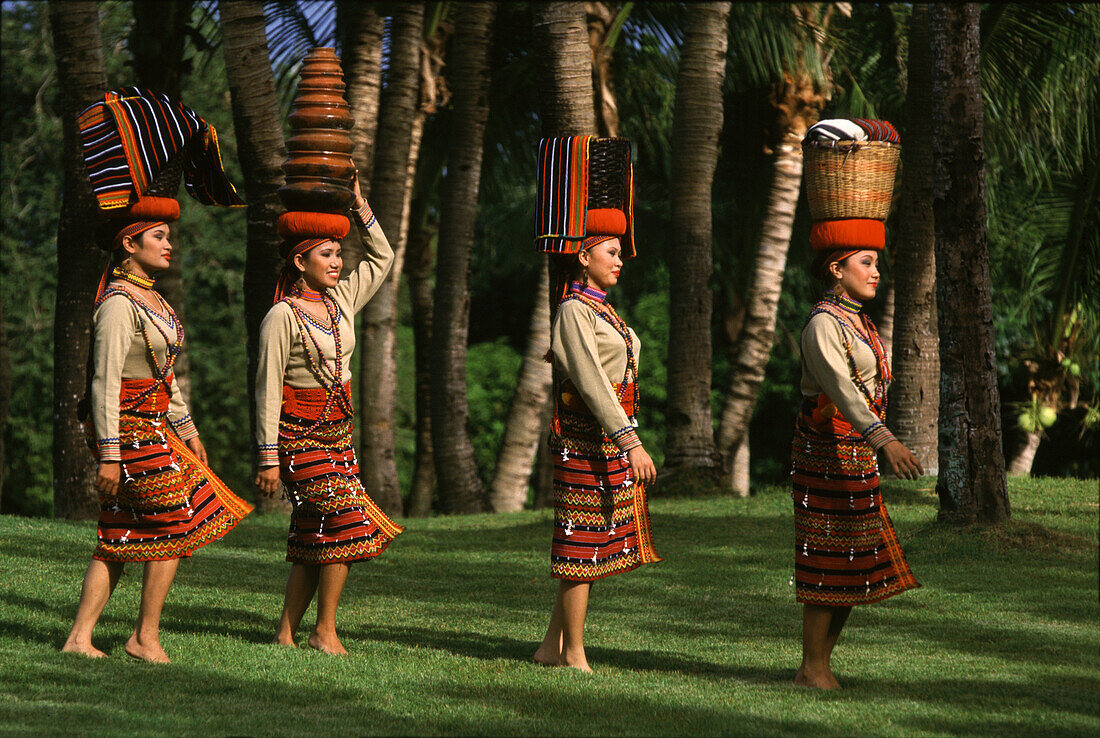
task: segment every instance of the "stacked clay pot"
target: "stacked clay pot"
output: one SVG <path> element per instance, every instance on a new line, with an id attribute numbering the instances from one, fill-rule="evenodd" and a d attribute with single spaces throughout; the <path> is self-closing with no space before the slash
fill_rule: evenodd
<path id="1" fill-rule="evenodd" d="M 287 144 L 288 158 L 283 165 L 287 183 L 277 191 L 287 210 L 326 213 L 345 213 L 355 198 L 350 187 L 355 168 L 351 155 L 353 143 L 349 132 L 353 125 L 353 119 L 344 96 L 345 87 L 339 58 L 333 48 L 319 47 L 312 49 L 303 62 L 300 81 L 288 120 L 293 133 Z"/>

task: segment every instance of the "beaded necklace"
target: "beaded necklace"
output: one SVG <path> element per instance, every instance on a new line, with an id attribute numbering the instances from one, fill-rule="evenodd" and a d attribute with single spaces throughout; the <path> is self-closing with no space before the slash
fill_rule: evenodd
<path id="1" fill-rule="evenodd" d="M 153 279 L 137 275 L 121 266 L 116 266 L 112 271 L 112 276 L 118 278 L 122 279 L 145 289 L 152 289 L 155 283 Z"/>
<path id="2" fill-rule="evenodd" d="M 606 300 L 606 293 L 574 281 L 570 286 L 570 291 L 562 301 L 577 300 L 591 309 L 601 318 L 615 329 L 626 343 L 627 361 L 623 379 L 617 391 L 617 397 L 621 402 L 625 395 L 629 379 L 634 378 L 634 388 L 631 417 L 637 415 L 639 404 L 639 393 L 637 385 L 637 367 L 632 338 L 628 328 L 623 320 Z"/>
<path id="3" fill-rule="evenodd" d="M 338 322 L 342 312 L 329 295 L 295 285 L 290 295 L 280 301 L 287 303 L 295 317 L 302 339 L 307 364 L 321 387 L 326 393 L 326 402 L 317 420 L 297 436 L 292 437 L 279 431 L 281 436 L 292 440 L 306 436 L 326 421 L 333 410 L 338 406 L 349 416 L 353 415 L 351 400 L 341 380 L 342 347 Z M 331 371 L 320 344 L 309 325 L 315 325 L 327 334 L 329 333 L 291 298 L 297 298 L 323 304 L 330 319 L 331 333 L 335 349 L 335 358 Z M 309 350 L 309 343 L 312 343 L 316 356 Z M 332 379 L 326 379 L 326 371 Z"/>
<path id="4" fill-rule="evenodd" d="M 885 347 L 871 319 L 861 312 L 862 304 L 834 292 L 830 292 L 811 309 L 810 318 L 820 313 L 828 314 L 842 326 L 841 332 L 849 367 L 853 381 L 867 400 L 870 407 L 881 417 L 885 417 L 887 402 L 887 386 L 892 377 Z M 878 381 L 874 382 L 874 390 L 870 390 L 856 364 L 847 332 L 842 329 L 847 326 L 874 354 L 878 368 Z M 860 323 L 855 322 L 858 316 Z"/>
<path id="5" fill-rule="evenodd" d="M 150 320 L 139 320 L 143 339 L 154 371 L 154 383 L 119 408 L 127 411 L 138 407 L 163 383 L 168 390 L 167 376 L 171 373 L 177 357 L 181 352 L 184 339 L 184 329 L 170 305 L 157 292 L 151 291 L 168 316 L 168 320 L 127 290 L 119 286 L 109 285 L 95 306 L 96 308 L 109 297 L 118 294 L 125 296 L 133 306 L 140 309 Z M 164 366 L 160 366 L 148 332 L 147 325 L 152 325 L 161 335 L 167 347 Z M 168 335 L 152 317 L 158 318 L 174 331 L 175 335 L 174 339 L 169 339 Z M 130 274 L 135 279 L 123 278 L 132 283 L 140 285 L 142 278 L 122 270 L 124 274 Z M 121 271 L 117 267 L 114 272 Z"/>

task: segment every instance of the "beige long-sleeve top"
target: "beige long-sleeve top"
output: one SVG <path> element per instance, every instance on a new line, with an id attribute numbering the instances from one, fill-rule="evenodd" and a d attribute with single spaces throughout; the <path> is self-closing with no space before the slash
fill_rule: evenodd
<path id="1" fill-rule="evenodd" d="M 312 324 L 308 327 L 323 355 L 318 360 L 312 339 L 303 336 L 293 311 L 285 302 L 276 303 L 265 317 L 260 329 L 260 349 L 256 383 L 257 401 L 257 439 L 260 467 L 277 465 L 278 424 L 282 405 L 282 389 L 284 385 L 296 388 L 315 388 L 332 384 L 334 366 L 339 368 L 341 384 L 351 380 L 350 359 L 356 344 L 354 317 L 369 301 L 382 285 L 393 263 L 394 253 L 380 225 L 367 207 L 353 216 L 367 254 L 357 268 L 339 281 L 328 293 L 339 309 L 338 327 L 342 354 L 337 358 L 334 335 L 319 325 Z M 324 375 L 317 377 L 310 366 L 310 357 Z"/>
<path id="2" fill-rule="evenodd" d="M 834 317 L 825 313 L 818 313 L 809 320 L 801 335 L 802 369 L 801 392 L 806 397 L 814 398 L 824 392 L 843 416 L 876 450 L 895 439 L 869 405 L 867 399 L 856 383 L 851 371 L 845 347 L 845 336 L 851 349 L 855 365 L 869 390 L 873 391 L 875 384 L 885 380 L 879 376 L 879 365 L 871 348 L 857 335 L 852 327 L 843 325 Z"/>
<path id="3" fill-rule="evenodd" d="M 628 359 L 626 343 L 620 333 L 580 300 L 564 301 L 558 310 L 552 326 L 552 350 L 555 364 L 572 382 L 608 437 L 624 452 L 641 444 L 634 427 L 634 419 L 628 417 L 617 397 L 613 385 L 623 381 Z M 640 342 L 634 331 L 628 328 L 636 363 L 640 354 Z"/>
<path id="4" fill-rule="evenodd" d="M 115 294 L 106 298 L 93 314 L 94 348 L 94 368 L 91 392 L 92 414 L 101 462 L 120 461 L 119 415 L 121 383 L 123 379 L 147 379 L 155 377 L 154 370 L 144 336 L 147 336 L 159 366 L 163 366 L 167 357 L 169 342 L 177 340 L 178 330 L 170 322 L 148 310 L 138 307 L 125 295 Z M 185 441 L 198 435 L 177 383 L 171 385 L 168 419 L 177 434 Z"/>

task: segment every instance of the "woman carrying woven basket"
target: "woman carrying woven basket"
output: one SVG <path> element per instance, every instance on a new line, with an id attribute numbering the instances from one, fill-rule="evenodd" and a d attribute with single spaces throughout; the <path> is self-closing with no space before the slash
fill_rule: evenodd
<path id="1" fill-rule="evenodd" d="M 549 445 L 555 459 L 553 476 L 555 520 L 551 554 L 551 575 L 561 580 L 545 636 L 534 656 L 536 663 L 590 670 L 582 641 L 591 582 L 659 561 L 653 543 L 644 485 L 656 480 L 656 469 L 636 433 L 639 340 L 607 300 L 607 291 L 617 283 L 624 258 L 634 255 L 629 192 L 631 187 L 629 142 L 624 139 L 597 139 L 581 136 L 542 140 L 539 150 L 539 194 L 536 218 L 538 233 L 576 234 L 575 238 L 548 236 L 537 239 L 539 249 L 552 253 L 555 307 L 551 330 L 554 406 Z M 599 184 L 607 197 L 592 199 L 594 189 L 584 178 L 614 179 L 617 189 Z M 610 159 L 619 165 L 607 172 L 596 159 Z M 578 203 L 578 190 L 590 196 Z"/>
<path id="2" fill-rule="evenodd" d="M 352 441 L 351 358 L 355 345 L 354 318 L 383 284 L 395 257 L 385 235 L 362 195 L 355 179 L 353 217 L 367 254 L 356 269 L 341 280 L 342 259 L 338 239 L 348 234 L 348 217 L 329 213 L 289 212 L 280 217 L 279 228 L 285 239 L 281 250 L 286 261 L 273 306 L 262 323 L 257 381 L 257 439 L 259 450 L 257 486 L 267 496 L 279 494 L 280 479 L 293 506 L 285 560 L 292 563 L 275 642 L 294 647 L 296 629 L 316 593 L 318 602 L 316 624 L 308 640 L 309 646 L 333 655 L 347 653 L 336 632 L 335 618 L 338 603 L 352 563 L 376 558 L 404 528 L 394 523 L 366 494 L 359 479 L 359 469 Z"/>
<path id="3" fill-rule="evenodd" d="M 100 227 L 101 246 L 111 252 L 96 294 L 88 394 L 80 412 L 99 462 L 95 486 L 99 494 L 98 544 L 85 577 L 73 628 L 62 649 L 98 658 L 107 655 L 92 645 L 91 634 L 127 562 L 145 562 L 138 620 L 124 650 L 133 657 L 152 662 L 169 662 L 159 640 L 159 616 L 181 559 L 225 535 L 253 508 L 230 492 L 208 467 L 206 453 L 172 371 L 184 339 L 184 330 L 171 306 L 154 290 L 154 275 L 168 268 L 173 251 L 169 224 L 179 218 L 179 204 L 173 197 L 183 170 L 180 155 L 188 157 L 188 190 L 204 204 L 242 205 L 222 172 L 215 131 L 192 111 L 164 96 L 125 87 L 80 114 L 80 126 L 88 172 L 102 212 L 110 218 Z"/>
<path id="4" fill-rule="evenodd" d="M 813 177 L 816 170 L 825 169 L 834 183 L 836 167 L 856 168 L 850 183 L 824 197 L 836 209 L 820 220 L 821 210 L 815 210 L 810 242 L 816 253 L 812 271 L 825 287 L 824 297 L 813 308 L 801 336 L 803 402 L 796 423 L 792 447 L 792 496 L 796 529 L 794 579 L 798 601 L 803 603 L 803 656 L 794 681 L 803 686 L 832 689 L 840 686 L 830 667 L 831 654 L 853 606 L 877 602 L 919 585 L 908 567 L 879 489 L 877 454 L 882 453 L 897 476 L 913 480 L 924 472 L 918 460 L 884 425 L 890 369 L 884 346 L 862 305 L 875 297 L 879 280 L 878 259 L 885 242 L 884 221 L 889 209 L 892 180 L 879 188 L 876 207 L 868 209 L 866 202 L 876 202 L 875 193 L 860 185 L 859 166 L 881 170 L 881 161 L 869 162 L 860 155 L 879 147 L 863 142 L 878 141 L 897 149 L 898 136 L 890 124 L 880 121 L 823 121 L 810 129 L 805 143 L 808 193 L 812 206 L 819 208 L 822 194 Z"/>

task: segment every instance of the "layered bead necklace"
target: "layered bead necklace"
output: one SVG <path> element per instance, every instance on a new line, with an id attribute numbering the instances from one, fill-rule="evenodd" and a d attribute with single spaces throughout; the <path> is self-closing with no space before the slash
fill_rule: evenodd
<path id="1" fill-rule="evenodd" d="M 351 400 L 342 382 L 342 347 L 339 326 L 341 311 L 329 295 L 295 284 L 290 295 L 281 300 L 291 308 L 302 336 L 304 353 L 308 367 L 326 393 L 326 401 L 317 421 L 301 433 L 297 438 L 307 435 L 326 421 L 332 410 L 338 406 L 350 417 L 353 413 Z M 306 302 L 322 303 L 330 320 L 328 331 L 292 298 Z M 332 336 L 335 350 L 335 357 L 330 370 L 329 363 L 325 358 L 323 349 L 313 332 L 311 325 Z M 310 351 L 310 342 L 316 355 Z"/>
<path id="2" fill-rule="evenodd" d="M 625 396 L 629 379 L 633 378 L 634 388 L 631 416 L 637 416 L 639 404 L 639 393 L 637 385 L 637 366 L 632 338 L 629 329 L 623 320 L 606 300 L 606 292 L 588 286 L 579 282 L 571 282 L 569 292 L 562 301 L 577 300 L 589 307 L 601 318 L 615 329 L 624 340 L 627 354 L 627 361 L 623 379 L 617 391 L 617 397 L 621 402 Z"/>
<path id="3" fill-rule="evenodd" d="M 873 353 L 877 363 L 879 381 L 875 382 L 873 391 L 868 388 L 868 384 L 857 367 L 846 332 L 842 330 L 846 353 L 853 380 L 867 400 L 869 404 L 881 417 L 885 417 L 887 402 L 887 386 L 892 377 L 885 349 L 877 330 L 870 318 L 861 312 L 862 304 L 846 296 L 831 290 L 824 296 L 823 300 L 816 304 L 810 314 L 810 318 L 820 313 L 827 313 L 842 325 L 848 327 Z"/>
<path id="4" fill-rule="evenodd" d="M 154 279 L 137 275 L 118 265 L 112 271 L 112 276 L 149 291 L 155 297 L 165 314 L 161 314 L 126 289 L 110 284 L 96 304 L 96 308 L 111 295 L 122 294 L 137 308 L 149 316 L 149 320 L 140 320 L 140 327 L 145 345 L 152 365 L 155 382 L 129 401 L 119 409 L 129 410 L 138 407 L 163 383 L 167 389 L 167 377 L 172 371 L 176 359 L 181 352 L 184 339 L 184 329 L 170 305 L 153 289 Z M 148 332 L 148 325 L 155 327 L 162 337 L 167 347 L 164 366 L 160 366 Z M 168 329 L 174 331 L 174 338 L 170 339 L 167 332 L 160 326 L 159 322 L 164 322 Z"/>

